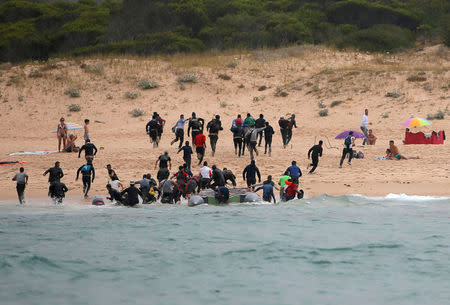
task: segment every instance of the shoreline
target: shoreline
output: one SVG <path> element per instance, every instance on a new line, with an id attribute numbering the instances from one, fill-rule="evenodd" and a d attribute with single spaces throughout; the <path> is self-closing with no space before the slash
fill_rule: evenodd
<path id="1" fill-rule="evenodd" d="M 337 184 L 330 188 L 328 188 L 328 192 L 313 191 L 309 191 L 310 187 L 303 188 L 305 192 L 305 199 L 309 199 L 324 195 L 333 197 L 348 196 L 359 196 L 367 198 L 372 198 L 383 199 L 391 195 L 405 195 L 409 197 L 413 197 L 417 196 L 422 197 L 429 197 L 450 198 L 450 193 L 446 187 L 447 183 L 442 183 L 442 185 L 424 183 L 420 184 L 408 184 L 402 183 L 385 185 L 388 183 L 379 183 L 373 185 L 373 188 L 380 187 L 384 191 L 372 189 L 367 192 L 352 192 L 349 187 L 343 186 L 349 191 L 345 192 L 339 192 L 338 189 L 344 185 Z M 101 196 L 108 204 L 110 200 L 106 200 L 107 194 L 106 189 L 104 193 L 96 192 L 89 195 L 88 199 L 84 199 L 81 195 L 70 194 L 66 196 L 66 200 L 73 201 L 77 198 L 80 199 L 76 202 L 87 205 L 91 205 L 91 201 L 94 196 Z M 30 197 L 26 191 L 25 194 L 25 200 L 38 201 L 36 200 L 52 202 L 45 191 L 32 191 Z M 9 191 L 7 192 L 3 192 L 0 197 L 0 204 L 17 200 L 17 195 L 13 192 Z M 275 190 L 277 201 L 279 200 L 278 192 Z M 321 184 L 316 184 L 315 187 L 319 186 Z M 261 191 L 257 194 L 261 195 Z"/>

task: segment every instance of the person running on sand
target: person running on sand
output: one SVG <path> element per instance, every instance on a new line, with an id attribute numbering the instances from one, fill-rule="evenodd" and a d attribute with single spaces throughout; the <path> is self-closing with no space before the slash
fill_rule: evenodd
<path id="1" fill-rule="evenodd" d="M 49 172 L 49 177 L 48 182 L 51 183 L 55 181 L 60 181 L 60 179 L 65 175 L 60 167 L 60 163 L 61 162 L 57 161 L 55 163 L 55 166 L 46 170 L 43 174 L 43 176 L 46 176 Z"/>
<path id="2" fill-rule="evenodd" d="M 370 145 L 375 145 L 377 137 L 374 135 L 372 129 L 369 129 L 367 139 L 367 144 Z"/>
<path id="3" fill-rule="evenodd" d="M 391 155 L 392 158 L 398 160 L 418 159 L 420 159 L 420 157 L 412 157 L 408 158 L 400 154 L 398 149 L 396 145 L 394 145 L 394 142 L 395 141 L 391 140 L 389 142 L 389 147 Z"/>
<path id="4" fill-rule="evenodd" d="M 171 143 L 172 146 L 175 142 L 179 141 L 179 148 L 181 148 L 183 144 L 184 138 L 184 132 L 185 124 L 188 120 L 189 119 L 185 119 L 183 113 L 182 115 L 181 113 L 180 118 L 172 128 L 175 134 L 175 138 Z"/>
<path id="5" fill-rule="evenodd" d="M 265 150 L 264 154 L 266 154 L 268 150 L 269 153 L 269 156 L 271 156 L 271 151 L 272 137 L 274 133 L 274 130 L 272 126 L 270 126 L 269 122 L 266 122 L 265 125 L 266 127 L 264 131 L 265 146 Z"/>
<path id="6" fill-rule="evenodd" d="M 238 113 L 237 117 L 238 118 L 236 118 L 232 121 L 232 125 L 231 127 L 237 126 L 238 125 L 243 126 L 243 121 L 240 113 L 239 115 Z"/>
<path id="7" fill-rule="evenodd" d="M 146 125 L 146 132 L 149 136 L 150 138 L 150 142 L 153 143 L 153 148 L 154 148 L 158 147 L 159 143 L 159 130 L 161 126 L 160 125 L 155 115 L 152 116 L 152 117 Z"/>
<path id="8" fill-rule="evenodd" d="M 254 184 L 256 184 L 256 174 L 258 177 L 258 181 L 260 184 L 261 180 L 261 175 L 259 170 L 255 163 L 255 160 L 252 160 L 250 164 L 246 166 L 243 172 L 243 180 L 247 182 L 247 186 L 249 190 L 250 188 L 254 189 Z"/>
<path id="9" fill-rule="evenodd" d="M 261 128 L 266 126 L 266 121 L 263 114 L 260 114 L 258 119 L 256 119 L 255 124 L 255 128 Z M 263 135 L 263 131 L 262 131 L 258 133 L 259 142 L 258 143 L 258 147 L 262 147 L 261 146 Z"/>
<path id="10" fill-rule="evenodd" d="M 342 168 L 342 165 L 345 158 L 347 154 L 349 154 L 348 165 L 351 165 L 351 161 L 353 157 L 353 151 L 352 147 L 353 147 L 355 142 L 355 138 L 353 135 L 353 131 L 350 131 L 348 136 L 345 138 L 344 142 L 344 146 L 341 159 L 340 162 L 340 166 L 338 167 Z"/>
<path id="11" fill-rule="evenodd" d="M 243 140 L 245 132 L 243 127 L 242 126 L 242 120 L 240 121 L 236 121 L 236 124 L 231 127 L 231 130 L 233 134 L 233 141 L 235 150 L 235 154 L 239 157 L 244 154 L 243 144 Z"/>
<path id="12" fill-rule="evenodd" d="M 310 164 L 308 164 L 308 169 L 311 165 L 312 166 L 311 170 L 308 172 L 311 174 L 314 172 L 318 165 L 319 160 L 319 156 L 322 157 L 323 150 L 322 145 L 323 145 L 323 141 L 321 139 L 318 144 L 311 147 L 309 151 L 308 152 L 308 159 L 312 158 L 312 163 Z"/>
<path id="13" fill-rule="evenodd" d="M 89 141 L 91 140 L 87 139 L 85 144 L 81 147 L 78 153 L 78 158 L 80 158 L 81 153 L 84 149 L 85 153 L 85 158 L 87 161 L 91 160 L 91 162 L 94 158 L 94 157 L 98 151 L 98 150 L 94 144 Z"/>
<path id="14" fill-rule="evenodd" d="M 68 128 L 66 124 L 65 125 L 65 120 L 62 116 L 62 118 L 60 118 L 60 123 L 58 124 L 56 132 L 58 141 L 58 150 L 60 153 L 61 149 L 61 142 L 63 142 L 63 150 L 66 146 L 66 143 Z"/>
<path id="15" fill-rule="evenodd" d="M 184 146 L 180 147 L 177 153 L 181 153 L 179 152 L 183 151 L 183 159 L 188 169 L 192 168 L 191 167 L 191 156 L 193 153 L 192 148 L 190 145 L 189 141 L 186 141 Z"/>
<path id="16" fill-rule="evenodd" d="M 11 180 L 16 182 L 16 188 L 20 204 L 21 204 L 25 203 L 24 196 L 24 194 L 25 188 L 28 182 L 29 177 L 28 176 L 24 171 L 24 167 L 20 167 L 19 172 Z"/>
<path id="17" fill-rule="evenodd" d="M 161 139 L 163 131 L 164 126 L 166 122 L 166 120 L 162 119 L 160 115 L 156 112 L 154 112 L 154 116 L 158 124 L 158 130 L 157 128 L 158 138 L 158 144 L 161 140 Z"/>
<path id="18" fill-rule="evenodd" d="M 199 117 L 198 119 L 195 112 L 192 112 L 192 115 L 190 119 L 189 118 L 188 131 L 188 138 L 190 135 L 190 131 L 192 134 L 192 138 L 194 146 L 195 145 L 194 141 L 197 135 L 198 135 L 203 132 L 204 124 L 204 119 Z"/>
<path id="19" fill-rule="evenodd" d="M 223 130 L 220 119 L 220 115 L 216 115 L 215 118 L 210 121 L 207 125 L 207 131 L 209 131 L 210 145 L 211 145 L 212 155 L 213 157 L 215 154 L 216 148 L 216 144 L 218 140 L 218 137 L 219 131 Z"/>
<path id="20" fill-rule="evenodd" d="M 84 133 L 83 137 L 85 141 L 85 143 L 88 143 L 87 139 L 88 140 L 90 140 L 90 136 L 89 129 L 88 124 L 89 126 L 90 121 L 89 119 L 85 119 L 84 122 L 85 123 L 84 126 Z"/>
<path id="21" fill-rule="evenodd" d="M 292 138 L 292 130 L 295 126 L 296 129 L 297 127 L 295 119 L 295 114 L 292 114 L 290 118 L 288 120 L 289 123 L 287 128 L 286 145 L 288 145 Z"/>
<path id="22" fill-rule="evenodd" d="M 76 179 L 77 181 L 79 178 L 80 171 L 82 175 L 83 189 L 84 198 L 87 198 L 91 185 L 91 181 L 93 184 L 95 177 L 95 170 L 92 163 L 92 160 L 88 160 L 86 164 L 82 166 L 77 170 Z M 91 179 L 91 175 L 92 173 L 92 177 Z"/>
<path id="23" fill-rule="evenodd" d="M 365 112 L 362 117 L 361 121 L 361 125 L 360 127 L 362 131 L 365 136 L 365 137 L 363 141 L 362 145 L 366 145 L 367 140 L 368 136 L 368 126 L 373 124 L 370 121 L 369 123 L 368 114 L 368 109 L 365 109 Z"/>
<path id="24" fill-rule="evenodd" d="M 259 132 L 261 132 L 266 128 L 264 127 L 260 128 L 256 128 L 252 127 L 253 128 L 250 128 L 245 136 L 246 140 L 247 138 L 249 142 L 249 151 L 251 160 L 254 160 L 254 156 L 253 151 L 258 157 L 258 152 L 256 147 L 257 145 L 257 139 Z"/>
<path id="25" fill-rule="evenodd" d="M 283 148 L 286 148 L 287 144 L 288 130 L 290 122 L 287 120 L 286 120 L 284 116 L 281 116 L 279 121 L 278 122 L 280 129 L 281 137 L 282 135 Z"/>
<path id="26" fill-rule="evenodd" d="M 157 173 L 157 179 L 159 183 L 164 180 L 169 178 L 170 174 L 170 172 L 168 168 L 160 168 Z"/>
<path id="27" fill-rule="evenodd" d="M 80 148 L 75 145 L 75 142 L 77 138 L 78 137 L 72 134 L 69 134 L 66 145 L 65 150 L 65 152 L 78 152 Z"/>
<path id="28" fill-rule="evenodd" d="M 301 169 L 296 165 L 296 161 L 292 161 L 291 166 L 288 167 L 286 171 L 290 177 L 291 177 L 292 181 L 296 182 L 298 185 L 299 179 L 302 175 Z"/>
<path id="29" fill-rule="evenodd" d="M 198 164 L 199 166 L 203 160 L 205 154 L 206 144 L 206 137 L 201 131 L 195 138 L 193 143 L 196 148 L 197 157 L 199 161 Z"/>

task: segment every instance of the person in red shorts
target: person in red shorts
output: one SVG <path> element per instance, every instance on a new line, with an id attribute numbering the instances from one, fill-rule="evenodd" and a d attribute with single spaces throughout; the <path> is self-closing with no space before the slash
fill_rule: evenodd
<path id="1" fill-rule="evenodd" d="M 199 160 L 198 166 L 199 165 L 200 165 L 203 160 L 204 154 L 205 156 L 206 142 L 206 137 L 201 131 L 194 139 L 193 144 L 195 145 L 196 149 L 197 157 Z"/>

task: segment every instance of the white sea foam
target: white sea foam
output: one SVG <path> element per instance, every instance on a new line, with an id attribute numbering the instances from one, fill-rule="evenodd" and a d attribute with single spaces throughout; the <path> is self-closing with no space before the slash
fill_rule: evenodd
<path id="1" fill-rule="evenodd" d="M 369 197 L 358 194 L 353 194 L 349 196 L 357 197 L 369 200 L 376 201 L 403 201 L 416 202 L 435 201 L 439 201 L 450 200 L 450 197 L 429 196 L 409 195 L 403 193 L 401 194 L 395 194 L 391 193 L 383 197 Z"/>

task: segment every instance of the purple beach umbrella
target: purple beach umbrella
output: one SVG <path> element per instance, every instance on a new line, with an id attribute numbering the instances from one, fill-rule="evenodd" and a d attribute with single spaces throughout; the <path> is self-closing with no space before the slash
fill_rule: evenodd
<path id="1" fill-rule="evenodd" d="M 348 137 L 350 132 L 353 131 L 353 136 L 356 138 L 366 138 L 365 135 L 360 132 L 352 130 L 347 130 L 349 131 L 345 131 L 336 136 L 335 139 L 344 139 Z"/>

